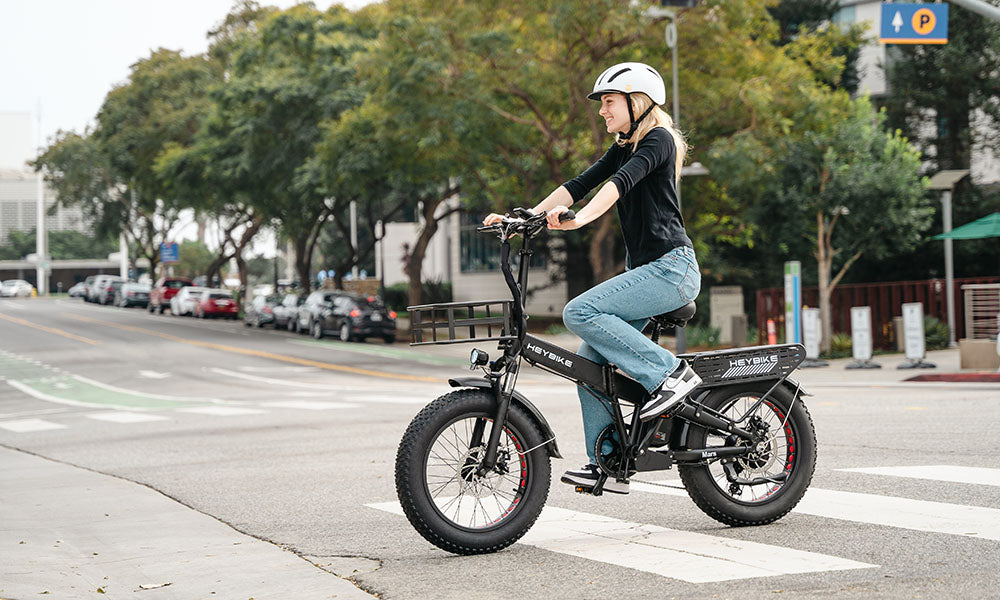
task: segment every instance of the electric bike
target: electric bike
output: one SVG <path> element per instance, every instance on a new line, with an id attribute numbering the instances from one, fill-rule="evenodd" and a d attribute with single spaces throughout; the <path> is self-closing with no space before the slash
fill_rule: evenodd
<path id="1" fill-rule="evenodd" d="M 789 376 L 806 356 L 801 344 L 758 346 L 681 355 L 704 380 L 672 413 L 641 422 L 638 409 L 650 398 L 644 387 L 611 364 L 598 364 L 528 333 L 525 300 L 532 240 L 546 230 L 546 216 L 517 208 L 496 224 L 478 229 L 498 236 L 500 244 L 500 267 L 513 299 L 411 306 L 411 345 L 496 341 L 501 355 L 492 362 L 484 350 L 471 351 L 470 367 L 483 369 L 484 377 L 460 377 L 448 380 L 455 390 L 432 401 L 411 420 L 398 448 L 395 469 L 397 494 L 405 515 L 421 536 L 440 548 L 459 555 L 496 552 L 518 541 L 536 521 L 547 498 L 551 481 L 550 458 L 561 458 L 554 433 L 539 409 L 515 387 L 522 361 L 570 380 L 604 399 L 614 421 L 598 437 L 595 450 L 601 473 L 594 487 L 576 487 L 577 492 L 600 496 L 609 477 L 624 483 L 638 473 L 669 470 L 676 465 L 682 484 L 696 505 L 714 519 L 731 526 L 765 525 L 783 517 L 800 501 L 812 479 L 816 458 L 815 429 L 802 397 L 808 395 Z M 654 342 L 665 327 L 683 327 L 695 314 L 694 302 L 674 311 L 651 317 L 648 326 Z M 522 236 L 516 278 L 511 265 L 511 238 Z M 571 210 L 560 217 L 574 218 Z"/>

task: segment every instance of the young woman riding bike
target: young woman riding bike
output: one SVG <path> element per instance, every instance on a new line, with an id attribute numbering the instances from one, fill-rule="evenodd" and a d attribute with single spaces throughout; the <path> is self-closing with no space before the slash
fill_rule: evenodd
<path id="1" fill-rule="evenodd" d="M 646 64 L 630 62 L 612 66 L 598 77 L 589 98 L 601 102 L 600 115 L 605 119 L 608 132 L 618 136 L 601 159 L 577 177 L 558 187 L 532 210 L 546 212 L 549 230 L 573 230 L 594 221 L 616 204 L 626 248 L 626 271 L 596 286 L 570 301 L 562 312 L 566 327 L 583 340 L 578 354 L 600 364 L 612 363 L 641 384 L 651 397 L 639 410 L 643 422 L 671 412 L 703 381 L 687 363 L 641 334 L 649 317 L 681 308 L 695 299 L 700 289 L 700 273 L 691 241 L 686 234 L 677 196 L 677 186 L 688 145 L 668 114 L 658 107 L 666 102 L 665 84 L 656 70 Z M 594 487 L 601 475 L 595 452 L 597 437 L 613 420 L 606 406 L 607 400 L 580 386 L 579 391 L 589 465 L 564 473 L 560 481 L 579 487 Z M 560 222 L 558 216 L 606 180 L 593 199 L 570 220 Z M 604 491 L 628 494 L 628 483 L 608 478 Z M 501 222 L 503 215 L 491 214 L 482 222 L 487 226 Z"/>

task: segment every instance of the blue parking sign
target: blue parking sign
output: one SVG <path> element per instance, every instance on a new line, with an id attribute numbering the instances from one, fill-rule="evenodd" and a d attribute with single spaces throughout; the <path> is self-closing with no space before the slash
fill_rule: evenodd
<path id="1" fill-rule="evenodd" d="M 160 246 L 160 263 L 174 263 L 179 262 L 179 248 L 177 242 L 163 242 Z"/>
<path id="2" fill-rule="evenodd" d="M 910 4 L 882 3 L 881 10 L 880 42 L 888 44 L 946 44 L 948 36 L 948 3 L 932 4 Z"/>

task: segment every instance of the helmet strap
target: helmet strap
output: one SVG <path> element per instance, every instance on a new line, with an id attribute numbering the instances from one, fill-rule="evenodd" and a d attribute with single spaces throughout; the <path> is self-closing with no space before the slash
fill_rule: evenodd
<path id="1" fill-rule="evenodd" d="M 639 125 L 652 110 L 657 105 L 653 104 L 636 119 L 634 117 L 630 94 L 626 94 L 627 104 L 631 126 L 628 133 L 620 137 L 623 141 L 629 141 Z"/>

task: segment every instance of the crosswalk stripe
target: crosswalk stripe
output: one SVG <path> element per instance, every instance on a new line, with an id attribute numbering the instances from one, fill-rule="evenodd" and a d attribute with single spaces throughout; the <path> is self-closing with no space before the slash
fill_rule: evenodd
<path id="1" fill-rule="evenodd" d="M 1000 509 L 995 509 L 887 496 L 813 488 L 809 488 L 803 498 L 792 512 L 868 524 L 994 540 L 1000 540 Z M 684 489 L 632 482 L 631 489 L 641 491 L 674 496 L 688 496 Z M 669 485 L 680 485 L 680 480 L 662 482 Z"/>
<path id="2" fill-rule="evenodd" d="M 268 407 L 313 410 L 325 410 L 334 409 L 357 408 L 358 404 L 338 402 L 316 401 L 296 400 L 294 401 L 283 401 L 267 402 L 261 403 L 261 406 Z"/>
<path id="3" fill-rule="evenodd" d="M 911 478 L 949 482 L 994 486 L 1000 486 L 1000 469 L 977 467 L 942 465 L 882 467 L 837 469 L 839 471 L 896 477 Z"/>
<path id="4" fill-rule="evenodd" d="M 177 409 L 178 412 L 191 413 L 218 416 L 235 416 L 242 415 L 263 414 L 268 412 L 260 409 L 226 406 L 208 406 L 204 407 L 198 407 Z"/>
<path id="5" fill-rule="evenodd" d="M 41 419 L 22 419 L 20 420 L 0 421 L 0 428 L 17 433 L 23 433 L 50 430 L 63 429 L 67 426 Z"/>
<path id="6" fill-rule="evenodd" d="M 653 525 L 628 522 L 610 517 L 548 506 L 544 508 L 537 522 L 519 542 L 555 552 L 639 570 L 693 583 L 701 583 L 811 572 L 870 568 L 878 566 L 826 555 L 764 544 L 671 529 Z M 398 502 L 373 503 L 366 506 L 400 515 L 404 514 Z"/>
<path id="7" fill-rule="evenodd" d="M 150 414 L 125 411 L 112 411 L 110 412 L 105 412 L 85 414 L 84 416 L 91 419 L 110 422 L 121 423 L 129 423 L 150 422 L 164 420 L 168 420 L 168 418 L 163 416 Z"/>

